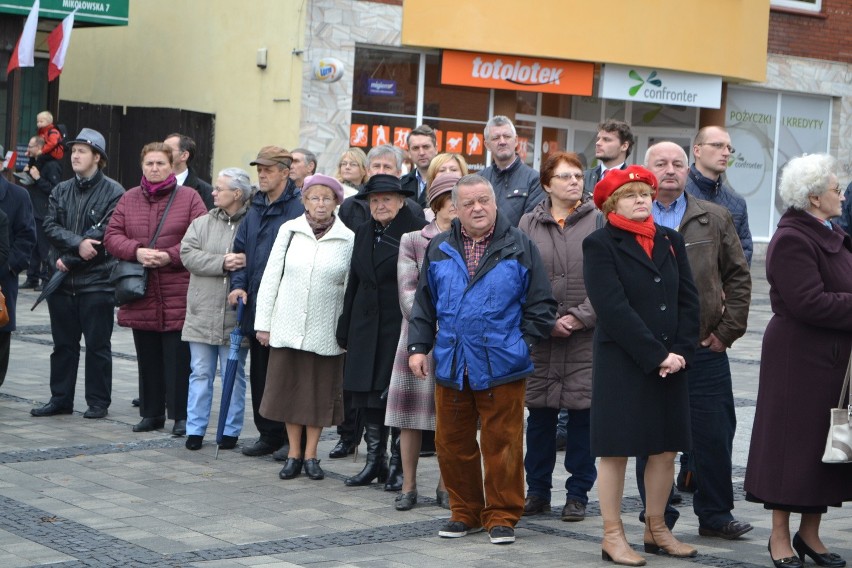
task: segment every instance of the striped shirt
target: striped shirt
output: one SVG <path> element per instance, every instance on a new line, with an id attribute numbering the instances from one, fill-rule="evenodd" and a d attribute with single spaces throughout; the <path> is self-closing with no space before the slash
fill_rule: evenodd
<path id="1" fill-rule="evenodd" d="M 655 200 L 652 209 L 654 221 L 659 225 L 671 229 L 678 230 L 686 209 L 686 197 L 683 193 L 673 202 L 667 206 Z"/>

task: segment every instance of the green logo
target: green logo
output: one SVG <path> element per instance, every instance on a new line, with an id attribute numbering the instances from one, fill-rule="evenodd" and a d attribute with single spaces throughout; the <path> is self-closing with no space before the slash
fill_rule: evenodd
<path id="1" fill-rule="evenodd" d="M 638 81 L 638 83 L 630 88 L 628 92 L 630 96 L 634 96 L 646 82 L 657 87 L 662 86 L 662 82 L 657 77 L 657 71 L 652 71 L 646 79 L 634 70 L 630 70 L 628 75 L 632 79 Z"/>

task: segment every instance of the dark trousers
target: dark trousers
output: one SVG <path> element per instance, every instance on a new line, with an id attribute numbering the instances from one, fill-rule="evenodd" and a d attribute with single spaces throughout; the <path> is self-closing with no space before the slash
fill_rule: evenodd
<path id="1" fill-rule="evenodd" d="M 8 368 L 10 352 L 10 348 L 11 332 L 0 332 L 0 387 L 4 383 Z"/>
<path id="2" fill-rule="evenodd" d="M 29 265 L 27 271 L 27 281 L 37 281 L 40 279 L 46 281 L 49 277 L 50 271 L 48 265 L 49 241 L 43 227 L 43 219 L 35 219 L 37 237 L 36 244 L 32 251 Z"/>
<path id="3" fill-rule="evenodd" d="M 156 418 L 168 414 L 168 419 L 183 420 L 187 419 L 187 405 L 189 377 L 191 370 L 189 344 L 181 340 L 181 331 L 158 332 L 133 329 L 133 336 L 137 354 L 140 400 L 140 414 L 142 418 Z"/>
<path id="4" fill-rule="evenodd" d="M 271 420 L 261 416 L 259 411 L 263 396 L 267 374 L 269 355 L 270 349 L 260 344 L 252 334 L 249 338 L 250 362 L 249 368 L 252 406 L 254 423 L 260 435 L 260 439 L 279 448 L 288 440 L 284 423 Z"/>
<path id="5" fill-rule="evenodd" d="M 356 444 L 360 443 L 361 437 L 361 432 L 355 431 L 358 429 L 357 410 L 354 408 L 351 391 L 343 390 L 344 421 L 337 426 L 337 432 L 341 439 L 349 441 Z"/>
<path id="6" fill-rule="evenodd" d="M 689 453 L 689 467 L 696 481 L 696 491 L 693 498 L 693 508 L 701 527 L 717 529 L 733 520 L 734 497 L 731 478 L 732 470 L 732 446 L 736 428 L 736 418 L 729 361 L 726 353 L 717 353 L 705 348 L 698 348 L 688 372 L 691 429 L 693 446 Z M 640 460 L 637 460 L 637 478 L 644 503 L 644 462 L 640 473 Z M 669 504 L 666 509 L 667 521 L 678 516 L 677 511 Z"/>
<path id="7" fill-rule="evenodd" d="M 549 501 L 551 500 L 552 475 L 556 461 L 556 442 L 553 433 L 560 413 L 559 409 L 543 408 L 530 408 L 526 433 L 527 449 L 524 461 L 528 493 Z M 572 475 L 566 480 L 565 487 L 568 500 L 575 500 L 584 504 L 588 504 L 588 494 L 595 482 L 597 475 L 595 460 L 590 451 L 590 409 L 562 411 L 567 414 L 566 433 L 567 441 L 564 462 L 564 468 Z"/>
<path id="8" fill-rule="evenodd" d="M 111 336 L 113 330 L 114 298 L 112 293 L 93 292 L 69 296 L 57 292 L 47 297 L 54 348 L 50 358 L 50 376 L 51 402 L 63 408 L 73 408 L 81 346 L 81 336 L 85 341 L 85 399 L 88 406 L 108 408 L 111 402 L 112 370 Z"/>

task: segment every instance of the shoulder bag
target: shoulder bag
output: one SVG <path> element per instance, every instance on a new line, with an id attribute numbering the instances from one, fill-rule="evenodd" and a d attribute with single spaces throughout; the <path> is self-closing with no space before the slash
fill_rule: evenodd
<path id="1" fill-rule="evenodd" d="M 850 374 L 852 374 L 852 356 L 850 359 L 837 408 L 830 409 L 830 422 L 825 449 L 822 458 L 823 463 L 835 464 L 852 463 L 852 392 L 849 392 L 850 382 Z"/>
<path id="2" fill-rule="evenodd" d="M 142 264 L 136 261 L 119 260 L 112 270 L 109 280 L 115 287 L 115 304 L 121 306 L 144 297 L 146 292 L 148 271 Z M 156 231 L 147 248 L 153 248 L 160 233 L 172 203 L 178 191 L 178 187 L 176 186 L 169 199 L 162 217 L 159 222 Z"/>

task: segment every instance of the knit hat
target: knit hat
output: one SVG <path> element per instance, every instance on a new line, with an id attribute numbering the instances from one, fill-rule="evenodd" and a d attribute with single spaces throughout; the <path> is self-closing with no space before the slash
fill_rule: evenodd
<path id="1" fill-rule="evenodd" d="M 332 177 L 321 174 L 314 174 L 305 178 L 301 191 L 304 196 L 312 186 L 325 186 L 332 190 L 337 200 L 338 204 L 342 203 L 344 199 L 344 194 L 343 189 L 339 181 Z"/>
<path id="2" fill-rule="evenodd" d="M 641 166 L 636 165 L 632 165 L 624 169 L 613 169 L 607 170 L 604 178 L 595 185 L 593 195 L 594 202 L 598 209 L 602 209 L 603 205 L 607 200 L 616 190 L 630 182 L 641 182 L 647 184 L 654 190 L 652 198 L 656 198 L 656 192 L 658 184 L 657 180 L 653 173 Z"/>
<path id="3" fill-rule="evenodd" d="M 442 173 L 434 178 L 428 189 L 428 201 L 430 205 L 439 196 L 452 191 L 460 177 L 457 173 Z"/>
<path id="4" fill-rule="evenodd" d="M 398 193 L 406 197 L 413 197 L 413 191 L 408 189 L 404 189 L 401 184 L 400 179 L 395 176 L 386 174 L 377 174 L 370 177 L 362 190 L 355 197 L 362 200 L 368 199 L 370 194 L 379 193 Z"/>

